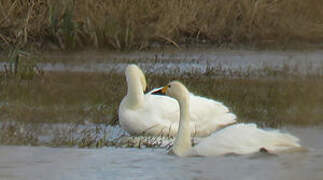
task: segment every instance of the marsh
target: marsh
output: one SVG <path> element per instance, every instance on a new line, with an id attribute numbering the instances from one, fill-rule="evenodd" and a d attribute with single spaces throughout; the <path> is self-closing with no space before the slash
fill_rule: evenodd
<path id="1" fill-rule="evenodd" d="M 69 56 L 25 57 L 18 66 L 18 72 L 9 71 L 4 68 L 4 64 L 11 66 L 2 56 L 0 84 L 0 144 L 0 177 L 4 179 L 21 179 L 25 174 L 27 179 L 62 179 L 101 179 L 107 177 L 125 179 L 137 176 L 141 179 L 161 178 L 159 179 L 212 179 L 216 178 L 231 179 L 237 178 L 256 179 L 302 179 L 306 178 L 317 179 L 322 178 L 323 146 L 322 142 L 323 102 L 323 62 L 321 51 L 298 52 L 234 51 L 215 52 L 211 51 L 182 51 L 159 54 L 155 52 L 115 54 L 91 54 L 87 56 Z M 129 145 L 118 145 L 118 138 L 129 135 L 118 126 L 117 108 L 126 91 L 124 69 L 127 63 L 137 63 L 146 74 L 149 89 L 166 84 L 172 80 L 181 80 L 194 93 L 221 101 L 237 115 L 239 122 L 254 122 L 264 128 L 278 128 L 299 137 L 302 145 L 308 148 L 307 152 L 269 156 L 262 153 L 248 156 L 229 156 L 210 158 L 178 158 L 167 155 L 167 149 L 162 147 L 150 147 L 146 144 L 139 149 Z"/>

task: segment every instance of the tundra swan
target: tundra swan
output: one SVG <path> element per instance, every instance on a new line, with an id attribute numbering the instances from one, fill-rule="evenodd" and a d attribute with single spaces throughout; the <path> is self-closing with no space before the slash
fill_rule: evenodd
<path id="1" fill-rule="evenodd" d="M 179 118 L 179 107 L 177 101 L 170 97 L 151 94 L 154 90 L 144 95 L 144 91 L 146 88 L 146 80 L 144 74 L 138 66 L 132 64 L 127 66 L 125 72 L 127 84 L 127 95 L 124 97 L 119 106 L 119 122 L 122 128 L 132 135 L 137 135 L 141 134 L 150 135 L 154 135 L 175 136 L 178 130 Z M 236 116 L 230 112 L 228 108 L 221 103 L 213 100 L 191 94 L 190 93 L 191 105 L 190 103 L 191 119 L 191 131 L 193 136 L 206 136 L 210 134 L 214 131 L 220 128 L 236 122 Z"/>
<path id="2" fill-rule="evenodd" d="M 180 118 L 179 129 L 171 152 L 178 156 L 214 156 L 228 154 L 247 154 L 256 152 L 263 150 L 274 153 L 299 149 L 301 148 L 298 138 L 286 133 L 282 133 L 277 130 L 265 130 L 257 128 L 256 124 L 247 124 L 241 123 L 232 125 L 224 128 L 201 140 L 198 144 L 193 147 L 191 146 L 190 126 L 191 114 L 189 110 L 190 102 L 190 97 L 189 92 L 184 85 L 177 81 L 173 81 L 163 88 L 155 92 L 167 95 L 174 98 L 178 101 L 180 109 Z"/>

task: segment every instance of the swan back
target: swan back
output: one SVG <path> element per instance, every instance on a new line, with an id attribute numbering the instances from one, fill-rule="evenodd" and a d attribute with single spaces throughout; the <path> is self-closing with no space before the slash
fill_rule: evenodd
<path id="1" fill-rule="evenodd" d="M 301 147 L 298 138 L 287 133 L 283 133 L 278 130 L 268 129 L 265 130 L 258 128 L 256 124 L 247 124 L 242 123 L 238 124 L 232 125 L 221 130 L 204 139 L 196 146 L 192 149 L 193 153 L 198 155 L 207 156 L 221 155 L 230 153 L 239 154 L 248 154 L 258 152 L 262 148 L 274 153 L 279 152 L 287 151 L 293 149 L 297 149 Z"/>

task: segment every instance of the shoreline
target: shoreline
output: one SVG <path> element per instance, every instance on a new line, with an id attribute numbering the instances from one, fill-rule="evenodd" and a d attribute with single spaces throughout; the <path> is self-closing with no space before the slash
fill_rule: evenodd
<path id="1" fill-rule="evenodd" d="M 30 64 L 36 65 L 44 71 L 60 71 L 83 72 L 110 72 L 108 71 L 122 72 L 126 65 L 130 63 L 135 63 L 141 66 L 144 71 L 152 73 L 163 73 L 176 70 L 180 73 L 191 72 L 197 72 L 204 73 L 209 68 L 219 68 L 226 71 L 237 71 L 241 72 L 252 71 L 258 71 L 264 69 L 284 71 L 284 68 L 293 69 L 297 68 L 297 72 L 304 73 L 323 73 L 323 50 L 306 50 L 302 51 L 292 50 L 281 51 L 267 50 L 250 50 L 242 49 L 238 50 L 222 49 L 202 49 L 196 48 L 194 49 L 183 49 L 181 50 L 175 49 L 143 51 L 130 51 L 126 52 L 122 51 L 116 51 L 92 50 L 68 52 L 45 52 L 42 54 L 19 55 L 20 62 Z M 0 54 L 0 71 L 4 71 L 4 64 L 10 65 L 10 58 Z"/>
<path id="2" fill-rule="evenodd" d="M 301 50 L 297 49 L 283 49 L 279 50 L 271 49 L 257 49 L 241 48 L 237 49 L 223 48 L 216 48 L 212 47 L 202 48 L 192 47 L 194 48 L 186 48 L 182 49 L 172 48 L 161 48 L 146 50 L 132 50 L 126 51 L 103 49 L 96 49 L 74 50 L 69 51 L 59 50 L 52 51 L 34 52 L 23 51 L 16 53 L 23 57 L 37 57 L 42 58 L 43 62 L 49 62 L 58 61 L 66 63 L 78 61 L 80 62 L 84 62 L 88 61 L 93 62 L 111 61 L 116 60 L 123 62 L 127 60 L 139 60 L 143 61 L 152 60 L 188 60 L 212 60 L 212 55 L 213 57 L 220 56 L 242 56 L 253 55 L 255 56 L 260 55 L 260 56 L 264 55 L 289 56 L 292 58 L 292 56 L 297 56 L 301 55 L 308 56 L 322 56 L 323 60 L 323 48 L 305 49 Z M 9 54 L 0 51 L 0 62 L 4 62 L 9 58 Z M 92 57 L 92 60 L 87 58 Z"/>

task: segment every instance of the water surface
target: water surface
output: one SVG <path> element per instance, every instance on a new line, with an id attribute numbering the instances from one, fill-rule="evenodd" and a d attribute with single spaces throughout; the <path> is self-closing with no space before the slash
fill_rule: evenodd
<path id="1" fill-rule="evenodd" d="M 146 148 L 142 149 L 128 148 L 117 148 L 111 147 L 107 148 L 95 149 L 59 148 L 20 146 L 0 146 L 0 179 L 5 179 L 14 180 L 21 179 L 34 180 L 38 179 L 59 180 L 64 179 L 68 180 L 122 179 L 223 179 L 246 179 L 250 180 L 265 179 L 286 179 L 301 180 L 306 179 L 317 180 L 321 180 L 323 176 L 323 128 L 293 128 L 289 127 L 284 129 L 299 137 L 303 145 L 308 148 L 308 152 L 301 152 L 286 154 L 281 154 L 277 156 L 262 154 L 257 154 L 242 156 L 205 157 L 191 158 L 181 158 L 168 155 L 166 149 L 154 149 Z"/>
<path id="2" fill-rule="evenodd" d="M 89 52 L 80 52 L 77 54 L 71 55 L 67 54 L 59 55 L 47 55 L 45 59 L 49 59 L 50 63 L 43 62 L 37 64 L 43 71 L 60 71 L 83 72 L 105 72 L 114 71 L 123 72 L 128 63 L 135 63 L 140 65 L 145 72 L 158 73 L 179 71 L 179 73 L 188 72 L 205 72 L 210 67 L 219 67 L 232 70 L 233 71 L 246 71 L 263 69 L 268 67 L 272 69 L 279 69 L 285 66 L 292 68 L 297 67 L 299 73 L 323 73 L 323 51 L 319 50 L 311 51 L 261 51 L 239 50 L 224 50 L 202 49 L 193 49 L 189 50 L 163 51 L 152 51 L 138 52 L 136 51 L 128 53 L 102 52 L 104 53 L 97 52 L 93 53 Z M 0 62 L 0 71 L 4 71 L 4 65 L 9 63 Z"/>

